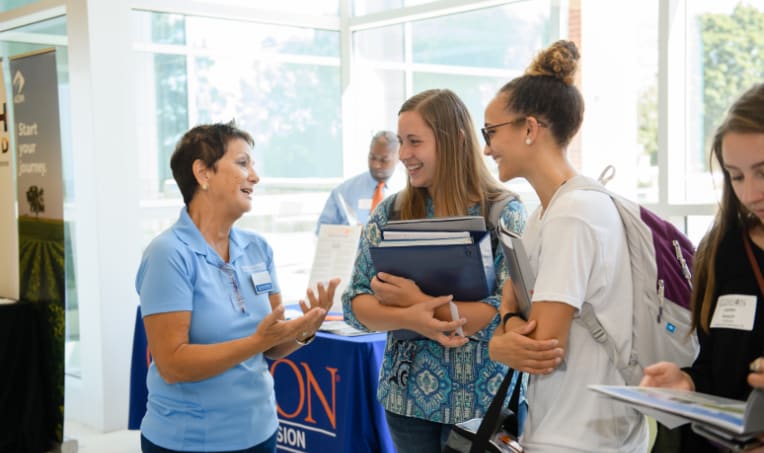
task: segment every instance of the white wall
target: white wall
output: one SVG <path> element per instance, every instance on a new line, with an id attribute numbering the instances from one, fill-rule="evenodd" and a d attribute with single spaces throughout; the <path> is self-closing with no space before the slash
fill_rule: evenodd
<path id="1" fill-rule="evenodd" d="M 66 417 L 102 431 L 126 429 L 128 410 L 129 369 L 135 310 L 138 302 L 133 283 L 140 256 L 138 214 L 138 165 L 134 150 L 135 118 L 131 57 L 130 11 L 127 0 L 68 0 L 66 4 L 69 46 L 72 141 L 75 189 L 74 232 L 75 263 L 80 322 L 81 378 L 66 377 Z"/>

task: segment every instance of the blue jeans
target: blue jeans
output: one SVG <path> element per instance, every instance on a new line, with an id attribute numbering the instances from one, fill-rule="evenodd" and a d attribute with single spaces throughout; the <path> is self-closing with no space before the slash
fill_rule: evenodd
<path id="1" fill-rule="evenodd" d="M 404 416 L 385 411 L 387 422 L 392 439 L 396 447 L 398 453 L 441 453 L 446 444 L 452 425 L 433 422 L 422 419 Z"/>
<path id="2" fill-rule="evenodd" d="M 247 449 L 223 452 L 219 453 L 276 453 L 277 435 L 278 431 L 276 431 L 270 438 L 263 442 Z M 164 448 L 156 445 L 141 435 L 141 449 L 143 453 L 196 453 L 194 452 L 181 452 Z"/>

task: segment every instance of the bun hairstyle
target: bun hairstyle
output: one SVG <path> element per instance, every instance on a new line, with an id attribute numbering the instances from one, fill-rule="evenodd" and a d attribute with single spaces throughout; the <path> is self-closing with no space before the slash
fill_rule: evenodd
<path id="1" fill-rule="evenodd" d="M 561 147 L 565 147 L 580 128 L 584 111 L 584 102 L 580 92 L 574 84 L 580 54 L 574 41 L 560 40 L 539 52 L 523 75 L 507 83 L 499 92 L 507 97 L 506 111 L 534 117 L 548 123 L 553 136 Z"/>
<path id="2" fill-rule="evenodd" d="M 575 43 L 571 41 L 560 40 L 551 45 L 550 47 L 540 52 L 526 70 L 524 75 L 533 76 L 546 76 L 553 77 L 560 80 L 567 85 L 573 85 L 578 62 L 580 55 Z"/>

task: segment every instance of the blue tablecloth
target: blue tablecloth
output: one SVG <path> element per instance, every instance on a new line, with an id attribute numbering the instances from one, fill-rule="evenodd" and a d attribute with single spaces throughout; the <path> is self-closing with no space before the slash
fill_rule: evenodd
<path id="1" fill-rule="evenodd" d="M 376 397 L 378 377 L 385 345 L 385 333 L 348 337 L 319 332 L 314 342 L 284 358 L 269 362 L 274 381 L 280 422 L 278 441 L 279 450 L 291 452 L 345 452 L 352 453 L 375 452 L 395 452 L 386 423 L 383 410 Z M 139 429 L 141 420 L 145 412 L 147 394 L 145 378 L 150 358 L 147 347 L 143 324 L 139 308 L 136 317 L 132 362 L 128 429 Z"/>

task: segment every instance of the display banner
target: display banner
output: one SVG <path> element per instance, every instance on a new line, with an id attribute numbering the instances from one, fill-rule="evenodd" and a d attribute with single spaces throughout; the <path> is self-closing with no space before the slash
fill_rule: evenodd
<path id="1" fill-rule="evenodd" d="M 9 118 L 9 111 L 6 93 L 4 75 L 5 62 L 0 58 L 0 298 L 6 298 L 15 300 L 19 299 L 19 283 L 18 230 L 15 206 L 16 202 L 13 154 L 10 149 Z"/>
<path id="2" fill-rule="evenodd" d="M 51 343 L 50 363 L 45 365 L 50 387 L 49 412 L 57 443 L 61 443 L 63 435 L 64 389 L 65 288 L 62 152 L 61 142 L 57 75 L 55 50 L 49 50 L 11 57 L 10 63 L 16 155 L 16 168 L 18 207 L 20 299 L 38 303 L 47 335 L 44 341 Z"/>

